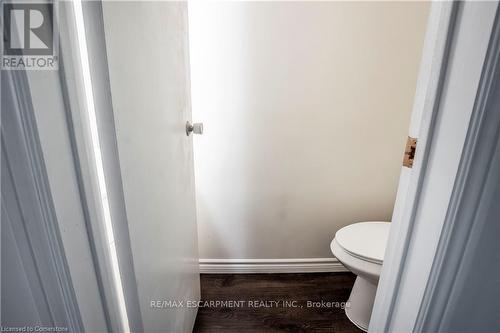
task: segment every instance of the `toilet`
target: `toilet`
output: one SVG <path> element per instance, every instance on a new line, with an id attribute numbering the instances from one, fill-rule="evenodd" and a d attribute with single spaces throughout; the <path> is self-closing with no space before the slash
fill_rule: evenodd
<path id="1" fill-rule="evenodd" d="M 337 231 L 335 237 L 331 243 L 331 249 L 333 254 L 343 265 L 357 276 L 348 301 L 348 305 L 345 309 L 346 314 L 350 321 L 362 330 L 367 331 L 373 306 L 376 291 L 381 270 L 390 227 L 390 222 L 362 222 L 349 225 Z"/>

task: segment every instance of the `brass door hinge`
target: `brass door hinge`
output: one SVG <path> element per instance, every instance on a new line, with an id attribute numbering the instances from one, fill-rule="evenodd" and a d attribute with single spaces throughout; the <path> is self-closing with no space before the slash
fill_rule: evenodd
<path id="1" fill-rule="evenodd" d="M 403 162 L 403 166 L 410 168 L 412 168 L 416 149 L 417 142 L 417 138 L 408 137 L 405 150 Z"/>

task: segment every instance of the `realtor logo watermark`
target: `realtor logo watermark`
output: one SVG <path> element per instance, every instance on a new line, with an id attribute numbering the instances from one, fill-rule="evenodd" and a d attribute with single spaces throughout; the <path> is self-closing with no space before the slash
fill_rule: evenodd
<path id="1" fill-rule="evenodd" d="M 57 11 L 56 4 L 49 2 L 27 2 L 14 1 L 10 2 L 2 2 L 3 38 L 1 57 L 1 68 L 5 70 L 58 70 L 58 55 L 58 32 L 56 28 L 56 18 Z"/>

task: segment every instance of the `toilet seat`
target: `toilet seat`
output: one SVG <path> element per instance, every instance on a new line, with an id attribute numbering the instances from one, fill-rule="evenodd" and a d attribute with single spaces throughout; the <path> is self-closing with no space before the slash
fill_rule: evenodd
<path id="1" fill-rule="evenodd" d="M 346 252 L 356 258 L 381 265 L 383 261 L 385 250 L 390 228 L 390 222 L 361 222 L 359 223 L 351 224 L 339 230 L 335 235 L 336 243 Z"/>
<path id="2" fill-rule="evenodd" d="M 382 264 L 371 262 L 353 255 L 342 248 L 334 238 L 331 244 L 331 249 L 336 258 L 350 271 L 356 275 L 361 275 L 374 283 L 377 283 L 382 269 Z"/>

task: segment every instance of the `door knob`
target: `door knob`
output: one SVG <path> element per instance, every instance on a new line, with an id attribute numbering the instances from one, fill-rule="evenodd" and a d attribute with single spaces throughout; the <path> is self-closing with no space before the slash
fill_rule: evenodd
<path id="1" fill-rule="evenodd" d="M 197 134 L 203 134 L 203 123 L 192 123 L 188 121 L 186 123 L 186 133 L 188 136 L 192 133 Z"/>

